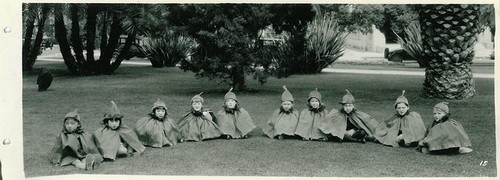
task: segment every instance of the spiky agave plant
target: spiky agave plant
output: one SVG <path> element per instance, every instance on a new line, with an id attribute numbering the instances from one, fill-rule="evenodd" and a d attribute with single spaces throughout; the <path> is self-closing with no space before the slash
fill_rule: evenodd
<path id="1" fill-rule="evenodd" d="M 404 29 L 405 34 L 404 38 L 400 36 L 395 33 L 397 37 L 397 43 L 401 45 L 402 49 L 415 59 L 416 59 L 420 66 L 421 67 L 427 67 L 427 63 L 423 57 L 423 50 L 422 45 L 421 30 L 420 25 L 418 22 L 414 22 Z"/>
<path id="2" fill-rule="evenodd" d="M 306 56 L 304 59 L 303 72 L 307 74 L 314 74 L 319 73 L 325 68 L 329 65 L 334 62 L 343 55 L 345 41 L 347 35 L 341 32 L 337 23 L 333 17 L 324 15 L 326 16 L 317 17 L 311 22 L 310 22 L 306 36 L 307 42 L 307 47 Z"/>
<path id="3" fill-rule="evenodd" d="M 476 4 L 457 4 L 435 5 L 419 5 L 419 19 L 422 30 L 422 35 L 424 54 L 424 58 L 428 61 L 429 65 L 426 69 L 423 87 L 423 95 L 427 97 L 454 99 L 461 99 L 473 96 L 475 92 L 473 76 L 470 66 L 474 57 L 474 45 L 477 40 L 477 35 L 479 31 L 478 20 L 480 6 Z"/>
<path id="4" fill-rule="evenodd" d="M 173 35 L 170 33 L 165 33 L 160 37 L 151 37 L 144 40 L 144 44 L 140 47 L 142 51 L 151 62 L 153 67 L 172 67 L 182 60 L 185 60 L 191 54 L 193 49 L 196 45 L 193 39 L 180 35 Z"/>

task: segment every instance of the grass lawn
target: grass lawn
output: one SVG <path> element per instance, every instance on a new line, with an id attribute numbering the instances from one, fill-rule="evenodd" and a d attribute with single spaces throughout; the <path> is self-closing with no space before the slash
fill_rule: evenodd
<path id="1" fill-rule="evenodd" d="M 205 102 L 205 107 L 217 111 L 222 108 L 223 97 L 230 86 L 203 79 L 195 79 L 192 73 L 173 68 L 158 69 L 147 66 L 122 65 L 114 75 L 74 77 L 68 75 L 63 63 L 55 62 L 37 61 L 35 68 L 47 67 L 53 69 L 56 76 L 52 85 L 47 92 L 37 92 L 36 79 L 38 71 L 23 73 L 23 124 L 25 173 L 27 177 L 69 174 L 88 174 L 171 175 L 269 176 L 361 177 L 408 176 L 444 176 L 449 177 L 496 176 L 494 98 L 494 79 L 476 79 L 476 96 L 466 100 L 449 100 L 452 117 L 462 123 L 472 142 L 474 151 L 465 155 L 424 155 L 411 148 L 393 148 L 370 142 L 363 144 L 353 143 L 315 142 L 294 139 L 279 141 L 264 136 L 260 127 L 264 126 L 273 110 L 279 107 L 282 90 L 281 86 L 286 84 L 296 100 L 295 109 L 304 109 L 309 92 L 317 87 L 321 93 L 328 110 L 341 107 L 338 103 L 348 88 L 356 99 L 356 107 L 381 121 L 394 113 L 393 103 L 404 88 L 413 110 L 419 112 L 427 127 L 431 122 L 432 108 L 440 99 L 426 99 L 419 96 L 423 80 L 422 76 L 372 75 L 329 73 L 314 75 L 292 76 L 285 79 L 270 78 L 264 86 L 249 78 L 248 84 L 254 91 L 237 93 L 241 106 L 248 110 L 258 128 L 251 133 L 249 139 L 237 140 L 227 140 L 219 139 L 200 142 L 181 143 L 173 147 L 165 147 L 160 149 L 148 148 L 143 156 L 134 158 L 124 158 L 102 164 L 100 168 L 94 171 L 83 171 L 71 166 L 63 167 L 53 167 L 47 158 L 56 135 L 62 130 L 62 121 L 65 114 L 77 108 L 82 116 L 84 129 L 91 132 L 100 127 L 101 117 L 110 109 L 110 100 L 114 100 L 125 116 L 123 123 L 133 128 L 136 121 L 145 116 L 150 110 L 154 101 L 158 98 L 166 101 L 170 118 L 177 120 L 190 109 L 190 98 L 202 91 Z M 489 161 L 485 166 L 480 166 L 481 161 Z"/>

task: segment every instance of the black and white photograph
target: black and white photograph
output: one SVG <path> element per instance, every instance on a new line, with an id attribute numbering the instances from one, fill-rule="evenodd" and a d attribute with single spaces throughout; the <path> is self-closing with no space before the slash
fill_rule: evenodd
<path id="1" fill-rule="evenodd" d="M 0 179 L 16 179 L 18 174 L 30 180 L 81 178 L 85 179 L 121 177 L 136 179 L 151 177 L 201 178 L 306 178 L 327 177 L 355 178 L 456 177 L 463 178 L 482 177 L 497 178 L 497 170 L 495 83 L 495 35 L 500 3 L 493 1 L 433 4 L 413 2 L 376 2 L 371 3 L 345 2 L 244 2 L 191 3 L 187 2 L 35 2 L 19 2 L 12 11 L 20 15 L 17 26 L 2 24 L 2 42 L 16 42 L 1 46 L 2 52 L 16 54 L 4 57 L 3 68 L 14 72 L 2 72 L 2 81 L 15 81 L 13 85 L 2 88 L 2 107 L 12 101 L 16 102 L 17 113 L 4 110 L 4 121 L 18 121 L 18 137 L 3 128 Z M 9 173 L 12 147 L 20 147 L 21 173 Z M 9 88 L 17 94 L 6 93 Z"/>

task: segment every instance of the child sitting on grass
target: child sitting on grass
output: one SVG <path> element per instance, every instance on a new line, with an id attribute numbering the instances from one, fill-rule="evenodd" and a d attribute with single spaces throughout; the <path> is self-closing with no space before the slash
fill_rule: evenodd
<path id="1" fill-rule="evenodd" d="M 204 110 L 203 107 L 204 100 L 201 96 L 202 93 L 194 96 L 191 100 L 191 108 L 190 112 L 184 115 L 180 120 L 178 124 L 180 131 L 181 138 L 181 142 L 188 141 L 201 141 L 203 140 L 217 138 L 221 136 L 221 132 L 217 124 L 213 121 L 215 117 L 211 111 Z"/>
<path id="2" fill-rule="evenodd" d="M 267 127 L 263 130 L 265 134 L 271 138 L 278 136 L 278 139 L 281 140 L 284 138 L 284 135 L 289 136 L 293 136 L 299 119 L 299 112 L 293 108 L 293 103 L 294 99 L 291 93 L 287 90 L 286 86 L 283 86 L 284 91 L 281 96 L 281 101 L 282 101 L 280 109 L 275 110 L 268 122 Z"/>
<path id="3" fill-rule="evenodd" d="M 335 139 L 341 142 L 345 140 L 357 142 L 365 143 L 367 138 L 371 140 L 373 137 L 374 131 L 378 125 L 378 122 L 374 118 L 367 114 L 363 112 L 357 110 L 354 105 L 354 98 L 350 92 L 346 89 L 347 93 L 343 97 L 340 103 L 342 107 L 340 111 L 333 109 L 328 115 L 328 120 L 323 123 L 320 128 L 323 133 L 331 135 Z"/>
<path id="4" fill-rule="evenodd" d="M 451 119 L 447 102 L 442 102 L 435 105 L 433 111 L 433 116 L 434 120 L 430 127 L 427 130 L 425 138 L 419 141 L 419 149 L 422 153 L 441 154 L 472 153 L 471 144 L 468 136 L 460 123 L 453 119 Z"/>
<path id="5" fill-rule="evenodd" d="M 375 138 L 381 143 L 385 145 L 396 147 L 401 146 L 413 146 L 417 145 L 419 141 L 423 139 L 426 131 L 426 129 L 420 115 L 416 112 L 409 110 L 409 103 L 404 95 L 405 91 L 403 89 L 402 95 L 398 97 L 394 105 L 395 110 L 396 108 L 396 113 L 389 118 L 385 121 L 380 124 L 375 131 Z"/>
<path id="6" fill-rule="evenodd" d="M 303 140 L 327 140 L 327 135 L 321 132 L 319 128 L 322 123 L 326 120 L 326 115 L 329 113 L 325 110 L 325 106 L 321 103 L 321 94 L 316 90 L 309 92 L 308 105 L 307 103 L 308 108 L 301 111 L 298 123 L 295 132 L 295 134 L 303 138 Z"/>
<path id="7" fill-rule="evenodd" d="M 225 101 L 223 107 L 224 109 L 219 111 L 217 115 L 217 123 L 220 129 L 227 139 L 232 139 L 247 138 L 247 134 L 256 128 L 248 112 L 243 108 L 239 104 L 235 94 L 231 92 L 233 88 L 231 88 L 224 97 Z"/>
<path id="8" fill-rule="evenodd" d="M 112 105 L 111 110 L 109 114 L 105 114 L 103 121 L 104 127 L 100 128 L 93 133 L 93 137 L 99 150 L 100 150 L 102 154 L 104 159 L 115 160 L 117 156 L 122 157 L 128 156 L 129 154 L 134 155 L 139 155 L 144 152 L 145 148 L 139 140 L 135 132 L 131 129 L 122 123 L 122 118 L 124 117 L 116 105 L 113 101 L 111 101 Z"/>
<path id="9" fill-rule="evenodd" d="M 172 119 L 168 117 L 168 112 L 165 103 L 158 98 L 147 117 L 142 118 L 136 123 L 135 130 L 136 134 L 137 133 L 139 140 L 144 144 L 142 145 L 158 148 L 165 146 L 171 146 L 176 145 L 180 137 L 178 129 L 176 123 Z"/>
<path id="10" fill-rule="evenodd" d="M 57 137 L 54 145 L 51 151 L 50 157 L 50 161 L 57 166 L 61 166 L 72 165 L 85 170 L 92 170 L 97 168 L 103 159 L 90 134 L 85 131 L 83 131 L 79 114 L 75 111 L 73 112 L 69 112 L 65 117 L 63 121 L 63 131 L 59 133 Z"/>

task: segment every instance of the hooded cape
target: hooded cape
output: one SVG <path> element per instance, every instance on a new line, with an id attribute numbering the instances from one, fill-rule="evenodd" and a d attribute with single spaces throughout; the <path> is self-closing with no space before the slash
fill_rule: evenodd
<path id="1" fill-rule="evenodd" d="M 460 123 L 453 119 L 449 119 L 444 122 L 435 124 L 433 127 L 428 128 L 427 134 L 423 140 L 422 139 L 423 143 L 427 145 L 430 151 L 446 149 L 457 147 L 470 147 L 471 143 L 468 136 Z"/>
<path id="2" fill-rule="evenodd" d="M 399 131 L 401 131 L 405 143 L 410 143 L 417 142 L 423 139 L 425 135 L 426 129 L 420 115 L 416 112 L 408 111 L 408 113 L 402 116 L 395 114 L 389 118 L 385 121 L 379 124 L 379 125 L 375 131 L 375 138 L 383 144 L 395 147 L 398 147 L 399 145 L 396 141 L 397 136 L 399 135 Z"/>
<path id="3" fill-rule="evenodd" d="M 102 127 L 97 130 L 93 133 L 93 137 L 99 150 L 102 154 L 104 158 L 115 160 L 119 147 L 120 147 L 121 139 L 126 143 L 136 152 L 140 152 L 140 153 L 144 152 L 145 148 L 139 140 L 135 132 L 131 129 L 125 125 L 121 125 L 117 130 L 113 130 L 107 126 Z"/>
<path id="4" fill-rule="evenodd" d="M 51 152 L 49 159 L 54 164 L 59 164 L 60 166 L 71 165 L 73 161 L 78 159 L 80 160 L 85 158 L 86 154 L 93 154 L 96 158 L 96 162 L 99 163 L 102 161 L 102 157 L 92 138 L 90 134 L 84 131 L 81 133 L 69 133 L 71 134 L 64 133 L 60 133 L 56 138 L 56 140 Z"/>
<path id="5" fill-rule="evenodd" d="M 293 136 L 299 120 L 299 112 L 295 110 L 294 110 L 289 113 L 288 114 L 283 112 L 282 113 L 280 109 L 278 109 L 274 111 L 272 115 L 268 121 L 266 126 L 263 130 L 264 133 L 271 138 L 275 137 L 275 136 L 283 134 Z"/>
<path id="6" fill-rule="evenodd" d="M 330 134 L 335 137 L 343 139 L 347 129 L 347 121 L 350 121 L 353 125 L 357 126 L 362 129 L 371 137 L 374 135 L 375 130 L 379 123 L 372 117 L 364 112 L 358 111 L 354 109 L 350 114 L 347 114 L 343 111 L 341 111 L 334 109 L 327 115 L 327 120 L 322 124 L 320 128 L 322 132 L 326 134 Z"/>
<path id="7" fill-rule="evenodd" d="M 136 122 L 135 131 L 137 134 L 138 138 L 144 145 L 154 147 L 162 147 L 166 145 L 171 146 L 176 145 L 179 139 L 179 131 L 176 124 L 172 119 L 168 118 L 163 119 L 163 121 L 157 119 L 152 115 L 148 115 L 148 117 L 145 117 Z"/>
<path id="8" fill-rule="evenodd" d="M 324 110 L 318 113 L 308 110 L 310 109 L 305 109 L 300 113 L 300 117 L 296 127 L 295 134 L 307 139 L 316 139 L 325 138 L 327 134 L 322 133 L 319 128 L 322 123 L 326 120 L 326 115 L 328 114 L 327 110 Z"/>
<path id="9" fill-rule="evenodd" d="M 201 141 L 207 139 L 211 139 L 219 137 L 222 134 L 217 125 L 214 121 L 205 118 L 204 115 L 197 116 L 191 111 L 183 116 L 180 120 L 178 124 L 180 132 L 180 136 L 186 141 Z M 215 116 L 210 112 L 211 117 Z"/>
<path id="10" fill-rule="evenodd" d="M 228 113 L 224 110 L 220 110 L 217 115 L 217 122 L 219 126 L 219 127 L 223 134 L 229 135 L 234 138 L 240 138 L 244 136 L 256 128 L 248 112 L 244 109 L 243 108 L 239 108 L 239 110 L 234 110 L 234 114 Z"/>

